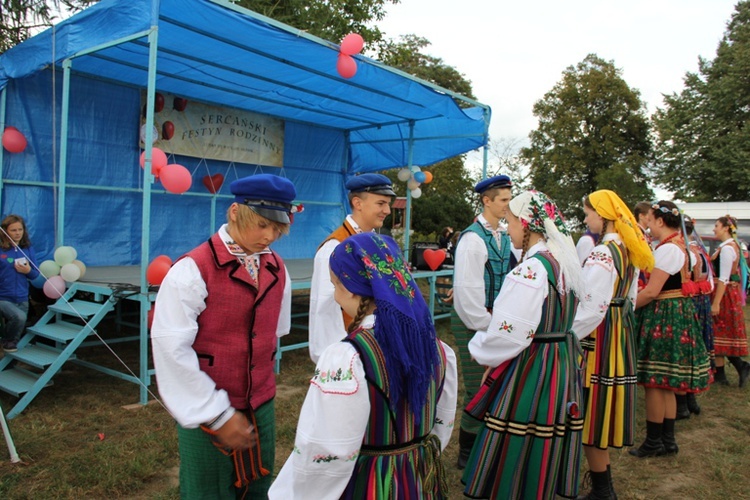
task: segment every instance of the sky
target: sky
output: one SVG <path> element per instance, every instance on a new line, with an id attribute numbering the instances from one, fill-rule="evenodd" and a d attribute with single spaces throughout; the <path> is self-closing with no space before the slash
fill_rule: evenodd
<path id="1" fill-rule="evenodd" d="M 389 6 L 387 17 L 377 24 L 389 39 L 412 33 L 427 39 L 432 43 L 424 52 L 440 58 L 470 80 L 477 100 L 492 107 L 490 130 L 491 140 L 520 141 L 522 146 L 528 144 L 528 133 L 538 125 L 531 108 L 537 102 L 561 80 L 564 69 L 579 64 L 590 52 L 614 63 L 629 86 L 639 91 L 648 108 L 649 114 L 662 105 L 662 95 L 681 91 L 685 73 L 698 71 L 698 56 L 714 60 L 718 44 L 734 11 L 736 0 L 631 0 L 627 1 L 599 0 L 401 0 L 400 4 Z"/>

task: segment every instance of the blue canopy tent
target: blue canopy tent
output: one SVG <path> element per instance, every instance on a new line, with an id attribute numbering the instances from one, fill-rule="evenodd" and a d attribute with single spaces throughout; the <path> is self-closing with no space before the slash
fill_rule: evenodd
<path id="1" fill-rule="evenodd" d="M 175 258 L 207 238 L 225 220 L 224 210 L 231 202 L 228 185 L 234 178 L 262 171 L 286 176 L 293 181 L 306 210 L 297 216 L 290 235 L 274 246 L 286 259 L 312 258 L 317 244 L 336 227 L 348 211 L 344 183 L 349 175 L 415 165 L 426 166 L 487 145 L 490 107 L 357 54 L 357 75 L 345 80 L 336 71 L 339 46 L 221 0 L 104 0 L 0 55 L 0 129 L 14 125 L 30 142 L 24 153 L 11 154 L 1 149 L 0 210 L 25 216 L 40 259 L 51 258 L 55 246 L 73 245 L 87 266 L 140 266 L 142 352 L 147 352 L 147 312 L 151 304 L 145 270 L 152 256 L 165 254 Z M 272 117 L 283 122 L 283 165 L 273 167 L 172 154 L 172 162 L 182 164 L 192 173 L 192 187 L 179 197 L 162 189 L 148 170 L 139 168 L 139 133 L 145 120 L 144 143 L 150 144 L 159 121 L 157 99 L 159 93 L 180 96 L 188 101 Z M 213 194 L 200 181 L 219 171 L 227 181 Z M 148 384 L 148 375 L 142 366 L 140 379 Z M 146 148 L 147 166 L 152 152 Z"/>

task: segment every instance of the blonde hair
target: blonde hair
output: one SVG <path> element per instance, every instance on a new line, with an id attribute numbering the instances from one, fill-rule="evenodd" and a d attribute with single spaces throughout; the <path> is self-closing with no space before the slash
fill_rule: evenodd
<path id="1" fill-rule="evenodd" d="M 285 235 L 289 233 L 289 224 L 286 224 L 270 220 L 260 215 L 244 204 L 238 203 L 233 203 L 237 205 L 236 222 L 233 222 L 230 216 L 232 206 L 231 204 L 227 211 L 227 220 L 230 228 L 235 228 L 241 231 L 250 228 L 258 227 L 263 220 L 274 226 L 279 233 Z"/>

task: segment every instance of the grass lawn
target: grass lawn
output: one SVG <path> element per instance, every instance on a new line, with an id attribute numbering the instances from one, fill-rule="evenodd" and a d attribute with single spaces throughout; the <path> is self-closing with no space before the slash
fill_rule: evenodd
<path id="1" fill-rule="evenodd" d="M 0 444 L 0 499 L 55 498 L 97 498 L 170 499 L 179 497 L 177 482 L 178 461 L 175 426 L 171 417 L 157 401 L 131 409 L 124 408 L 138 401 L 138 387 L 133 384 L 69 363 L 21 414 L 8 423 L 22 463 L 12 464 L 8 459 L 7 450 Z M 626 450 L 611 450 L 615 486 L 619 499 L 695 499 L 750 498 L 750 452 L 750 387 L 738 389 L 735 369 L 727 367 L 731 387 L 714 386 L 707 393 L 697 396 L 703 412 L 677 424 L 677 439 L 680 449 L 678 456 L 638 460 L 628 455 Z M 306 349 L 284 353 L 276 403 L 278 433 L 276 472 L 292 450 L 297 419 L 313 368 Z M 458 429 L 444 456 L 451 498 L 462 498 L 459 472 L 455 467 Z M 132 367 L 137 366 L 137 347 L 135 343 L 114 344 L 114 350 Z M 116 367 L 118 363 L 107 349 L 94 347 L 85 351 L 86 357 L 103 360 Z M 639 392 L 638 445 L 644 436 L 643 390 Z M 0 392 L 0 404 L 6 413 L 16 403 L 16 398 Z M 452 344 L 448 320 L 438 322 L 440 337 Z M 295 332 L 284 343 L 290 344 L 306 340 L 305 332 Z M 750 317 L 750 306 L 745 316 Z"/>

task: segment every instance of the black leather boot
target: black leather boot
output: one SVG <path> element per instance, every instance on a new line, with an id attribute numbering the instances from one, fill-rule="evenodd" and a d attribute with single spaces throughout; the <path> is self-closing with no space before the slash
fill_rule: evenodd
<path id="1" fill-rule="evenodd" d="M 750 363 L 743 360 L 739 357 L 732 356 L 727 358 L 735 368 L 737 370 L 739 378 L 739 387 L 743 388 L 750 377 Z"/>
<path id="2" fill-rule="evenodd" d="M 576 500 L 616 500 L 616 496 L 611 486 L 611 481 L 609 467 L 607 471 L 599 472 L 589 471 L 586 473 L 591 482 L 591 489 L 587 494 L 576 497 Z M 588 482 L 585 476 L 584 478 L 584 482 Z"/>
<path id="3" fill-rule="evenodd" d="M 676 420 L 686 419 L 690 418 L 690 411 L 688 407 L 686 394 L 675 394 L 676 402 Z"/>
<path id="4" fill-rule="evenodd" d="M 728 386 L 730 385 L 728 380 L 726 377 L 724 366 L 717 366 L 714 378 L 714 383 L 721 385 Z"/>
<path id="5" fill-rule="evenodd" d="M 629 454 L 639 458 L 661 456 L 666 453 L 662 439 L 662 431 L 663 423 L 647 421 L 647 435 L 645 440 L 639 448 L 630 448 Z"/>
<path id="6" fill-rule="evenodd" d="M 462 470 L 466 467 L 473 445 L 476 438 L 476 434 L 468 432 L 463 429 L 460 429 L 459 436 L 459 450 L 457 462 L 457 469 Z"/>
<path id="7" fill-rule="evenodd" d="M 689 412 L 695 414 L 696 416 L 700 414 L 701 408 L 697 402 L 696 398 L 695 393 L 689 393 L 686 395 L 687 399 L 687 404 Z"/>
<path id="8" fill-rule="evenodd" d="M 669 419 L 665 418 L 663 423 L 661 436 L 664 448 L 666 454 L 677 454 L 679 450 L 678 446 L 675 439 L 675 419 Z"/>

